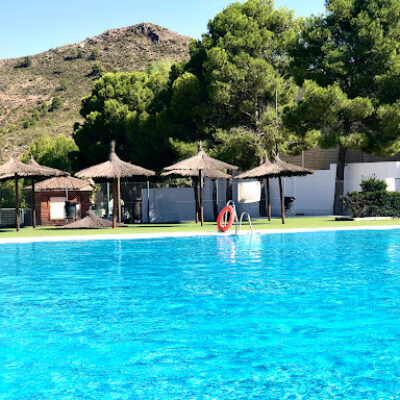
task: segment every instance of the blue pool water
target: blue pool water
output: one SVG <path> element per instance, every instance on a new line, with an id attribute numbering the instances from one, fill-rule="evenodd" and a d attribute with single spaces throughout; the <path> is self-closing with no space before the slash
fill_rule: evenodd
<path id="1" fill-rule="evenodd" d="M 311 400 L 344 399 L 399 399 L 400 392 L 400 231 L 349 231 L 234 237 L 200 237 L 150 240 L 43 243 L 0 246 L 0 399 L 83 399 L 198 400 L 299 399 Z"/>

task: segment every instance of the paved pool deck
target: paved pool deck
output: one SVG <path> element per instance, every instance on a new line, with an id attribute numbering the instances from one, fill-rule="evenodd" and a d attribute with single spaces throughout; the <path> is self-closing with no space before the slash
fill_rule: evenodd
<path id="1" fill-rule="evenodd" d="M 236 236 L 235 229 L 233 228 L 228 232 L 222 233 L 217 231 L 213 232 L 208 231 L 204 232 L 195 231 L 191 232 L 170 232 L 148 233 L 107 234 L 85 235 L 61 236 L 16 237 L 8 238 L 0 238 L 0 245 L 5 244 L 37 243 L 40 242 L 76 242 L 102 240 L 136 240 L 151 239 L 170 238 L 200 236 Z M 371 226 L 334 227 L 302 228 L 274 229 L 254 229 L 253 231 L 245 230 L 238 233 L 238 235 L 268 235 L 294 233 L 327 232 L 332 231 L 350 231 L 373 230 L 387 230 L 400 229 L 400 225 L 375 225 Z"/>

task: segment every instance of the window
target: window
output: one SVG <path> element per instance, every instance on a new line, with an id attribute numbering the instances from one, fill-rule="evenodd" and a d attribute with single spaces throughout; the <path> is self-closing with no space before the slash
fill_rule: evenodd
<path id="1" fill-rule="evenodd" d="M 51 198 L 50 199 L 50 219 L 52 220 L 56 220 L 65 219 L 66 217 L 66 211 L 65 206 L 66 198 L 62 197 L 53 197 Z"/>

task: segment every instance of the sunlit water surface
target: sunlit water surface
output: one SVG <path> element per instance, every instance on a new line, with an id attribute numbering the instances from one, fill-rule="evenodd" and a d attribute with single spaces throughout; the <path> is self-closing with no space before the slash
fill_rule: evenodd
<path id="1" fill-rule="evenodd" d="M 280 399 L 326 400 L 331 399 L 400 399 L 400 231 L 348 231 L 235 237 L 198 237 L 143 240 L 43 243 L 0 246 L 0 399 L 136 399 L 140 400 L 205 399 Z"/>

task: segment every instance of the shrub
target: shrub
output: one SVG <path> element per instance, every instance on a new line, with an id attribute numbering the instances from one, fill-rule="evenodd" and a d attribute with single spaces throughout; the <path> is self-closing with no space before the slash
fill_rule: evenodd
<path id="1" fill-rule="evenodd" d="M 34 118 L 30 117 L 31 118 L 27 118 L 23 123 L 23 127 L 24 129 L 28 129 L 30 127 L 35 125 L 36 124 L 36 120 Z"/>
<path id="2" fill-rule="evenodd" d="M 364 179 L 363 179 L 360 185 L 362 190 L 362 192 L 370 192 L 372 193 L 386 191 L 387 187 L 386 181 L 378 179 L 376 175 L 374 174 L 369 177 L 370 178 Z"/>
<path id="3" fill-rule="evenodd" d="M 17 63 L 15 67 L 18 68 L 27 68 L 31 66 L 32 62 L 31 57 L 29 56 L 27 56 L 25 57 Z"/>
<path id="4" fill-rule="evenodd" d="M 349 192 L 344 198 L 345 204 L 347 209 L 353 217 L 391 217 L 400 218 L 400 193 L 396 192 L 388 192 L 386 182 L 377 178 L 375 174 L 366 179 L 363 179 L 360 185 L 363 192 Z"/>
<path id="5" fill-rule="evenodd" d="M 68 84 L 68 83 L 67 79 L 63 78 L 60 81 L 60 85 L 57 89 L 57 91 L 63 91 L 67 90 Z"/>
<path id="6" fill-rule="evenodd" d="M 49 107 L 46 101 L 42 101 L 39 105 L 38 107 L 38 111 L 39 111 L 41 116 L 44 117 L 48 114 L 48 111 Z"/>
<path id="7" fill-rule="evenodd" d="M 15 207 L 14 198 L 15 188 L 13 180 L 8 180 L 10 181 L 0 182 L 0 207 L 6 208 L 11 207 Z M 25 201 L 25 197 L 27 193 L 26 191 L 23 191 L 23 181 L 20 179 L 18 187 L 20 203 L 21 207 Z"/>
<path id="8" fill-rule="evenodd" d="M 102 76 L 104 72 L 104 68 L 103 67 L 99 61 L 97 61 L 93 63 L 92 70 L 90 74 L 92 76 L 96 77 L 100 77 Z"/>
<path id="9" fill-rule="evenodd" d="M 34 109 L 32 112 L 31 119 L 35 120 L 36 121 L 40 120 L 41 115 L 39 111 L 40 110 Z"/>
<path id="10" fill-rule="evenodd" d="M 98 48 L 94 48 L 91 53 L 90 59 L 93 60 L 98 60 L 100 56 L 100 52 Z"/>
<path id="11" fill-rule="evenodd" d="M 83 54 L 82 50 L 83 49 L 74 47 L 69 50 L 68 55 L 63 58 L 66 60 L 72 60 L 80 58 L 82 58 Z"/>
<path id="12" fill-rule="evenodd" d="M 50 109 L 50 111 L 54 111 L 60 109 L 62 106 L 62 101 L 60 97 L 54 97 L 51 104 Z"/>
<path id="13" fill-rule="evenodd" d="M 378 191 L 376 192 L 350 192 L 344 198 L 347 209 L 353 217 L 391 217 L 400 218 L 400 193 L 396 192 Z"/>

